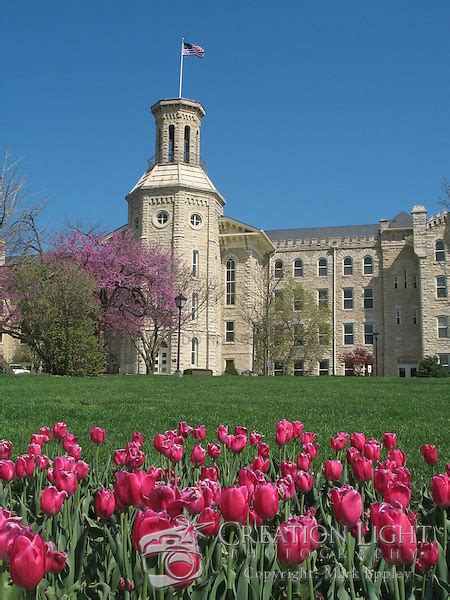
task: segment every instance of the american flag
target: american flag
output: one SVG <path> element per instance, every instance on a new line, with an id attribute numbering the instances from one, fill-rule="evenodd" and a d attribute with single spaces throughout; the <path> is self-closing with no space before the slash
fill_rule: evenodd
<path id="1" fill-rule="evenodd" d="M 194 55 L 202 59 L 205 55 L 205 50 L 199 46 L 198 45 L 187 42 L 183 42 L 183 55 L 186 56 Z"/>

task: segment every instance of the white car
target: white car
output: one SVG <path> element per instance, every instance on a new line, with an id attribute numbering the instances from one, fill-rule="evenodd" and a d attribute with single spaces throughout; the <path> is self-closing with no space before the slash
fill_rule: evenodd
<path id="1" fill-rule="evenodd" d="M 19 375 L 30 374 L 30 370 L 23 367 L 22 365 L 18 364 L 10 364 L 9 366 L 13 375 Z"/>

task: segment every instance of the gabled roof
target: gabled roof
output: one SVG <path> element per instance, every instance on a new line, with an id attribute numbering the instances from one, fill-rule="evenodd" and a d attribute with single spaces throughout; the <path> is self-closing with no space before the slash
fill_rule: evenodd
<path id="1" fill-rule="evenodd" d="M 156 164 L 148 171 L 144 173 L 132 190 L 130 194 L 139 189 L 142 189 L 183 187 L 196 190 L 212 192 L 216 195 L 225 203 L 225 201 L 205 172 L 201 166 L 187 164 L 185 163 L 170 163 L 166 164 Z"/>
<path id="2" fill-rule="evenodd" d="M 258 240 L 266 252 L 271 253 L 276 249 L 265 231 L 261 230 L 232 218 L 223 216 L 219 218 L 219 238 L 223 243 L 226 239 L 247 238 L 252 237 Z"/>
<path id="3" fill-rule="evenodd" d="M 318 239 L 341 238 L 366 237 L 378 236 L 380 227 L 379 224 L 368 224 L 366 225 L 353 225 L 329 227 L 299 228 L 294 229 L 272 230 L 265 231 L 270 239 L 275 241 L 280 240 L 299 240 Z"/>
<path id="4" fill-rule="evenodd" d="M 411 215 L 403 211 L 388 221 L 389 222 L 388 229 L 408 229 L 413 227 L 413 220 Z"/>

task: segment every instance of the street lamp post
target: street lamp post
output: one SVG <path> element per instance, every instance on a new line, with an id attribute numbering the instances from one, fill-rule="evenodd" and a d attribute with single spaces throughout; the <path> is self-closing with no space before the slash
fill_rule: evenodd
<path id="1" fill-rule="evenodd" d="M 175 299 L 175 303 L 177 307 L 179 312 L 178 317 L 178 334 L 177 357 L 177 368 L 174 374 L 177 377 L 181 377 L 182 373 L 180 370 L 180 349 L 181 327 L 181 312 L 187 301 L 187 299 L 181 292 Z"/>
<path id="2" fill-rule="evenodd" d="M 378 338 L 379 334 L 378 332 L 374 332 L 373 334 L 374 340 L 375 361 L 374 370 L 374 375 L 378 377 Z"/>

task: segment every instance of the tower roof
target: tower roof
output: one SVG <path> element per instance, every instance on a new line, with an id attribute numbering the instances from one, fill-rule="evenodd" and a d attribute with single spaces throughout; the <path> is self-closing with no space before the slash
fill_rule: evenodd
<path id="1" fill-rule="evenodd" d="M 193 190 L 212 192 L 217 195 L 224 204 L 225 201 L 201 166 L 193 165 L 185 163 L 166 163 L 164 164 L 156 164 L 141 177 L 130 193 L 131 194 L 138 190 L 145 190 L 167 188 L 187 188 Z"/>

